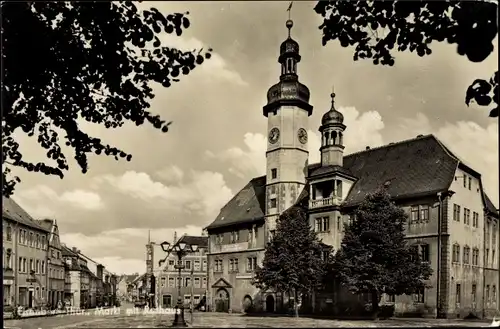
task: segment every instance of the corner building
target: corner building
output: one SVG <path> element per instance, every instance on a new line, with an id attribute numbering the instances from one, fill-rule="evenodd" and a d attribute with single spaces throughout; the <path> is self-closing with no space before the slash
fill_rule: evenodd
<path id="1" fill-rule="evenodd" d="M 451 318 L 463 317 L 471 313 L 481 317 L 489 317 L 498 311 L 499 263 L 498 238 L 499 226 L 499 213 L 482 188 L 481 175 L 463 162 L 433 135 L 420 135 L 415 138 L 350 154 L 344 156 L 344 132 L 347 128 L 342 113 L 335 108 L 335 94 L 331 95 L 331 108 L 323 115 L 319 129 L 321 136 L 321 163 L 308 164 L 308 147 L 307 130 L 313 107 L 309 104 L 310 92 L 298 79 L 297 68 L 300 61 L 299 44 L 289 35 L 294 22 L 290 20 L 286 22 L 288 37 L 281 45 L 278 61 L 281 66 L 280 81 L 269 89 L 263 112 L 268 121 L 268 135 L 266 176 L 254 178 L 223 207 L 215 220 L 206 227 L 209 237 L 207 302 L 211 311 L 225 311 L 241 312 L 250 308 L 273 313 L 287 303 L 287 297 L 270 291 L 260 291 L 251 284 L 255 268 L 262 262 L 266 244 L 273 235 L 278 216 L 298 202 L 307 203 L 311 228 L 315 230 L 322 241 L 338 250 L 342 241 L 344 226 L 353 210 L 370 193 L 382 186 L 386 187 L 393 200 L 407 211 L 409 218 L 406 228 L 406 236 L 410 245 L 418 250 L 434 270 L 429 282 L 431 288 L 422 289 L 412 296 L 383 296 L 381 304 L 394 304 L 397 315 L 441 316 Z M 339 305 L 363 301 L 338 287 L 335 292 L 314 295 L 307 301 L 315 312 L 335 313 L 340 310 Z"/>

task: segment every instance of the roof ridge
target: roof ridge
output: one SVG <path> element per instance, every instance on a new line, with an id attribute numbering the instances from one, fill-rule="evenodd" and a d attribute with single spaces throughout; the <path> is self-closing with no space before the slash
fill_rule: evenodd
<path id="1" fill-rule="evenodd" d="M 345 155 L 343 158 L 348 157 L 362 153 L 366 153 L 372 151 L 390 147 L 398 146 L 399 145 L 412 142 L 416 140 L 420 140 L 424 139 L 431 138 L 431 137 L 437 140 L 437 138 L 432 134 L 429 134 L 425 135 L 419 135 L 416 137 L 409 139 L 399 141 L 395 142 L 391 142 L 391 143 L 375 147 L 371 147 L 368 149 L 362 150 Z"/>

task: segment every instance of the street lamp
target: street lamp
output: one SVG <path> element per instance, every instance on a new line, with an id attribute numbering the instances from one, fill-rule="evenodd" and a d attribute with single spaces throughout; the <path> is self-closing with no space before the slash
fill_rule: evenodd
<path id="1" fill-rule="evenodd" d="M 194 244 L 188 244 L 184 242 L 178 242 L 171 246 L 169 242 L 166 241 L 160 244 L 163 251 L 167 253 L 166 259 L 171 253 L 175 253 L 177 255 L 178 261 L 174 268 L 178 270 L 178 298 L 176 307 L 179 311 L 176 311 L 172 327 L 187 327 L 184 316 L 184 306 L 181 297 L 181 293 L 182 279 L 181 272 L 184 267 L 181 262 L 183 257 L 187 254 L 198 250 L 198 245 Z M 160 267 L 162 262 L 160 261 Z"/>

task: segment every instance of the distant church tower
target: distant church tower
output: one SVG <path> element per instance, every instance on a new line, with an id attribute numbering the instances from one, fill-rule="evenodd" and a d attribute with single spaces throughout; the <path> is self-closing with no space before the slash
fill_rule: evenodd
<path id="1" fill-rule="evenodd" d="M 344 149 L 343 140 L 343 134 L 346 128 L 346 127 L 343 123 L 344 119 L 343 114 L 335 109 L 335 93 L 331 93 L 331 109 L 323 115 L 321 125 L 319 129 L 321 136 L 321 145 L 320 149 L 321 155 L 321 166 L 343 166 L 343 153 Z"/>
<path id="2" fill-rule="evenodd" d="M 313 108 L 309 103 L 310 94 L 309 89 L 298 81 L 297 66 L 301 58 L 299 54 L 299 44 L 291 38 L 290 33 L 293 26 L 293 21 L 289 19 L 286 23 L 288 30 L 288 38 L 280 45 L 280 54 L 278 61 L 281 65 L 281 72 L 280 81 L 269 89 L 267 96 L 268 103 L 263 108 L 263 113 L 268 119 L 268 140 L 266 156 L 267 161 L 266 178 L 266 216 L 269 222 L 268 229 L 272 230 L 277 216 L 294 204 L 305 185 L 306 181 L 308 161 L 308 140 L 307 136 L 308 118 L 312 113 Z"/>

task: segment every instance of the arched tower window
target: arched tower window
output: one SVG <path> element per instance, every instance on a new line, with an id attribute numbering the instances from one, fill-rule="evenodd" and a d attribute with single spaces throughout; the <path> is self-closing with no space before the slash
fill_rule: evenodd
<path id="1" fill-rule="evenodd" d="M 327 131 L 324 133 L 323 144 L 325 146 L 329 145 L 330 133 L 331 132 Z"/>
<path id="2" fill-rule="evenodd" d="M 339 132 L 339 145 L 343 145 L 343 133 L 341 132 Z"/>
<path id="3" fill-rule="evenodd" d="M 337 142 L 337 138 L 338 140 L 337 132 L 335 131 L 332 132 L 333 145 L 338 145 Z"/>

